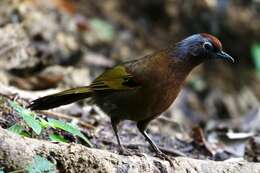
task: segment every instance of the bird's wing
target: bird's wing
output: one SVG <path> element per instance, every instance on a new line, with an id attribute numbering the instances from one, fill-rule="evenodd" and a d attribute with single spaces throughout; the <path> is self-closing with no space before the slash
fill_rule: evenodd
<path id="1" fill-rule="evenodd" d="M 119 65 L 107 71 L 106 71 L 97 78 L 96 79 L 90 86 L 91 89 L 95 91 L 106 90 L 124 90 L 133 89 L 137 88 L 141 86 L 140 83 L 137 82 L 133 75 L 129 73 L 123 65 Z"/>

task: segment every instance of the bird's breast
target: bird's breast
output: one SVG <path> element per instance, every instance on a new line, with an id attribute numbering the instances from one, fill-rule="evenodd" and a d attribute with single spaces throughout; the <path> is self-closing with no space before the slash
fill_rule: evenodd
<path id="1" fill-rule="evenodd" d="M 149 111 L 151 115 L 149 116 L 155 117 L 159 115 L 170 107 L 170 106 L 176 98 L 178 94 L 180 91 L 183 81 L 174 81 L 169 79 L 169 80 L 160 84 L 158 84 L 153 87 L 149 89 L 151 94 L 148 96 L 150 101 L 149 106 L 150 104 L 150 111 Z"/>

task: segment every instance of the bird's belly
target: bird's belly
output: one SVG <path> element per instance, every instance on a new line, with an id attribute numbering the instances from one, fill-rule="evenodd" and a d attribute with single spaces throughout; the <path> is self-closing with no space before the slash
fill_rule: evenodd
<path id="1" fill-rule="evenodd" d="M 95 96 L 95 102 L 108 116 L 112 117 L 116 117 L 117 119 L 124 120 L 130 120 L 139 121 L 145 118 L 148 114 L 148 108 L 150 104 L 146 98 L 142 96 L 138 95 L 140 94 L 138 90 L 128 90 L 126 91 L 120 91 L 104 93 L 100 94 L 100 93 Z"/>
<path id="2" fill-rule="evenodd" d="M 139 121 L 148 119 L 152 119 L 159 115 L 167 109 L 171 104 L 174 100 L 178 92 L 179 91 L 168 91 L 167 89 L 163 90 L 142 88 L 142 89 L 131 90 L 123 91 L 110 92 L 106 93 L 98 94 L 95 97 L 95 101 L 98 106 L 107 114 L 111 117 L 115 117 L 121 120 L 126 120 L 126 119 L 135 121 Z"/>

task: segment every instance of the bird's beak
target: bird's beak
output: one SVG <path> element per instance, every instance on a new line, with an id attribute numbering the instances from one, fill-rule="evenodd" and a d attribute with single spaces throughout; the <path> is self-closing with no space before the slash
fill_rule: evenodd
<path id="1" fill-rule="evenodd" d="M 231 61 L 233 64 L 235 61 L 233 57 L 232 57 L 228 54 L 223 51 L 221 51 L 217 53 L 216 54 L 215 58 L 224 60 Z"/>

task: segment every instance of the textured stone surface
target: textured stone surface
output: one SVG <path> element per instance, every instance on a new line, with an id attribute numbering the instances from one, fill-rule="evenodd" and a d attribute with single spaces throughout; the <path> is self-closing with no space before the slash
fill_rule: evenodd
<path id="1" fill-rule="evenodd" d="M 32 160 L 35 155 L 40 155 L 49 159 L 56 163 L 58 169 L 62 172 L 90 172 L 94 173 L 98 172 L 107 173 L 119 172 L 121 173 L 130 172 L 164 173 L 172 172 L 179 173 L 210 173 L 218 173 L 222 172 L 229 173 L 242 173 L 246 172 L 255 173 L 260 173 L 260 163 L 252 163 L 244 161 L 232 161 L 218 162 L 206 160 L 197 160 L 189 158 L 175 158 L 174 167 L 170 167 L 169 163 L 147 155 L 141 156 L 122 156 L 104 150 L 92 149 L 76 144 L 55 144 L 50 142 L 21 137 L 1 128 L 0 129 L 0 165 L 6 168 L 8 171 L 22 169 L 26 167 Z"/>

